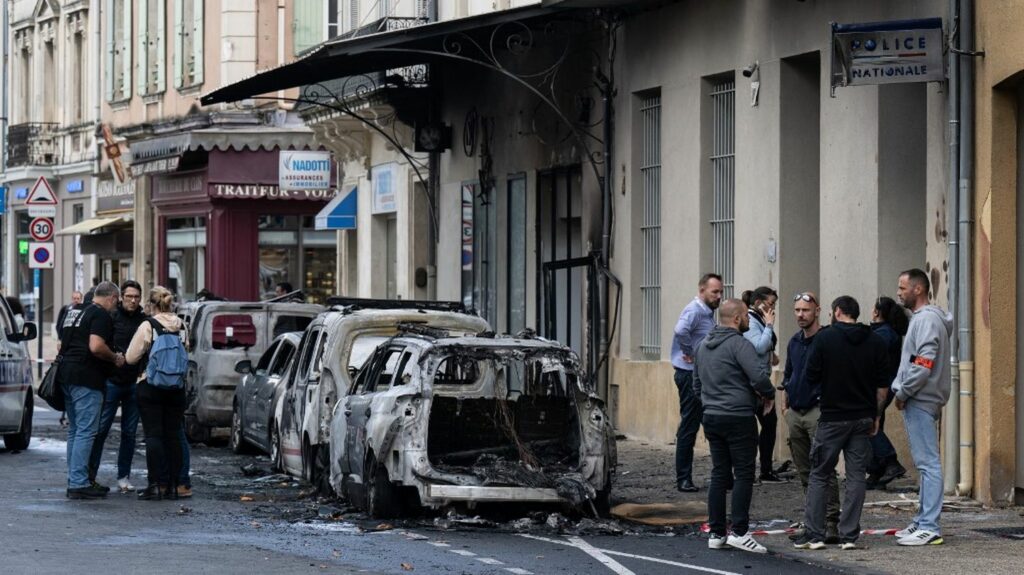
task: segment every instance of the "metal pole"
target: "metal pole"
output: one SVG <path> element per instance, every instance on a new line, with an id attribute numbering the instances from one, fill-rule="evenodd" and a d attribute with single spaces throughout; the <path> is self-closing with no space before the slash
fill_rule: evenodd
<path id="1" fill-rule="evenodd" d="M 42 305 L 44 290 L 42 276 L 42 270 L 36 268 L 33 272 L 35 305 L 35 319 L 37 326 L 37 367 L 38 377 L 41 379 L 43 375 L 43 337 Z"/>
<path id="2" fill-rule="evenodd" d="M 953 50 L 949 50 L 947 100 L 949 121 L 949 139 L 947 208 L 948 212 L 947 225 L 949 271 L 948 294 L 948 306 L 959 322 L 962 313 L 958 310 L 959 287 L 961 275 L 959 261 L 959 231 L 958 227 L 959 205 L 959 171 L 960 149 L 959 94 L 960 85 L 959 68 L 959 57 Z M 944 493 L 950 495 L 955 493 L 958 480 L 959 456 L 959 389 L 960 385 L 958 349 L 959 343 L 958 333 L 955 329 L 950 338 L 951 359 L 951 400 L 945 406 L 943 432 L 943 472 Z M 959 0 L 949 0 L 949 46 L 953 48 L 958 24 Z"/>
<path id="3" fill-rule="evenodd" d="M 602 198 L 601 268 L 607 271 L 610 258 L 612 216 L 613 134 L 615 84 L 614 77 L 617 26 L 614 21 L 614 16 L 609 14 L 606 21 L 607 31 L 607 59 L 608 67 L 607 80 L 602 89 L 602 97 L 604 109 L 603 135 L 604 147 L 604 172 L 601 184 Z M 606 359 L 598 375 L 598 395 L 606 401 L 609 411 L 614 411 L 611 401 L 609 383 L 610 360 L 608 362 L 610 344 L 609 339 L 609 315 L 611 307 L 609 300 L 609 280 L 607 274 L 602 274 L 600 282 L 600 299 L 599 346 L 600 354 Z"/>

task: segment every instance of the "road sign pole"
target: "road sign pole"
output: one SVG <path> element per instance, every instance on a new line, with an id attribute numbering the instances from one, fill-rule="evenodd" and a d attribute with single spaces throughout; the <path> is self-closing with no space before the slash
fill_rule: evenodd
<path id="1" fill-rule="evenodd" d="M 35 269 L 33 274 L 34 286 L 35 308 L 35 319 L 37 327 L 37 365 L 38 377 L 41 379 L 43 375 L 43 340 L 44 334 L 42 318 L 43 285 L 41 269 Z"/>

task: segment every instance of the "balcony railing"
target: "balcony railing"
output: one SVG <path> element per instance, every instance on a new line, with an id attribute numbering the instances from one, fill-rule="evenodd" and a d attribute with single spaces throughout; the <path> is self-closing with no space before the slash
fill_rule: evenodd
<path id="1" fill-rule="evenodd" d="M 60 155 L 59 151 L 58 124 L 54 123 L 24 123 L 10 126 L 8 132 L 8 166 L 12 167 L 36 165 L 41 166 L 47 166 L 59 163 Z"/>

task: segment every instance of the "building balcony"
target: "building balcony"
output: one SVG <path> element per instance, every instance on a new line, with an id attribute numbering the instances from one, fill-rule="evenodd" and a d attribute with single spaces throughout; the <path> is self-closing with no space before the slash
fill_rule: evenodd
<path id="1" fill-rule="evenodd" d="M 8 132 L 8 167 L 31 166 L 50 166 L 58 164 L 60 160 L 60 150 L 58 132 L 59 125 L 55 123 L 25 123 L 10 126 Z"/>

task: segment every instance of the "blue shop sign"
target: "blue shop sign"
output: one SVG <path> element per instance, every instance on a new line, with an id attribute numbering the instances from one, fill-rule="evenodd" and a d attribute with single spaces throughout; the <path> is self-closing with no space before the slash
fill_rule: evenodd
<path id="1" fill-rule="evenodd" d="M 0 187 L 0 215 L 6 214 L 6 191 L 7 191 L 5 187 Z"/>
<path id="2" fill-rule="evenodd" d="M 84 181 L 79 179 L 80 180 L 71 180 L 66 183 L 66 192 L 71 193 L 81 193 L 84 189 Z"/>
<path id="3" fill-rule="evenodd" d="M 30 190 L 26 187 L 22 187 L 20 188 L 16 188 L 15 193 L 16 199 L 22 200 L 27 199 Z"/>

